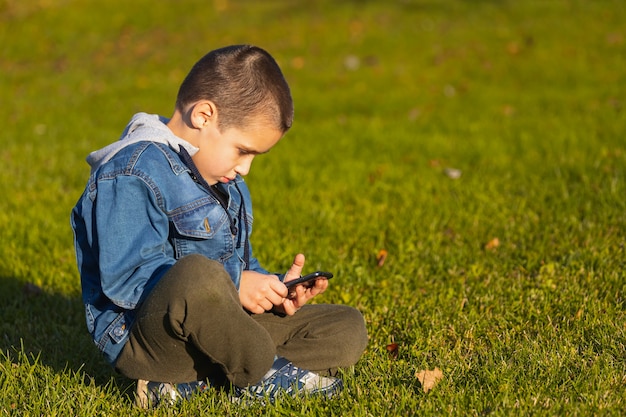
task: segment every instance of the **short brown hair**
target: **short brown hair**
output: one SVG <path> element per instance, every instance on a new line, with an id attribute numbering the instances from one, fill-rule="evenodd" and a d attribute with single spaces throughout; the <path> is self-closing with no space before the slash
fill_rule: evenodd
<path id="1" fill-rule="evenodd" d="M 289 87 L 277 63 L 269 53 L 259 47 L 248 45 L 235 45 L 214 50 L 202 57 L 192 68 L 182 83 L 177 96 L 176 107 L 182 111 L 189 105 L 201 100 L 210 100 L 214 102 L 219 112 L 219 127 L 222 129 L 230 127 L 245 127 L 252 118 L 260 116 L 265 117 L 278 129 L 284 133 L 290 128 L 293 122 L 293 102 Z"/>

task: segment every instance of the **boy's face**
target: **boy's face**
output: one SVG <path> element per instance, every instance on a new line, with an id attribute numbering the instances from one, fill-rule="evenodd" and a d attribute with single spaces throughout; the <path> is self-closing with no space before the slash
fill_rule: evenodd
<path id="1" fill-rule="evenodd" d="M 219 182 L 224 183 L 234 179 L 237 174 L 244 176 L 248 174 L 252 162 L 255 156 L 269 151 L 282 137 L 284 133 L 261 120 L 258 120 L 248 124 L 246 128 L 228 128 L 219 130 L 216 123 L 203 130 L 200 136 L 198 146 L 200 150 L 192 157 L 200 173 L 209 185 L 213 185 Z"/>

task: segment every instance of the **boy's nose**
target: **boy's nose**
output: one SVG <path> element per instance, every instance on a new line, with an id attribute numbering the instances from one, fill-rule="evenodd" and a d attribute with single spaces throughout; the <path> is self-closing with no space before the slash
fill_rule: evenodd
<path id="1" fill-rule="evenodd" d="M 246 159 L 237 166 L 235 170 L 238 174 L 242 176 L 246 176 L 249 173 L 253 158 L 253 157 Z"/>

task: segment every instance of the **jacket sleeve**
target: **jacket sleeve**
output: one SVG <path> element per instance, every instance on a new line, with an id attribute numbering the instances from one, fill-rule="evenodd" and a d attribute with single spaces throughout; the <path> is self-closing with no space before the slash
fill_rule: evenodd
<path id="1" fill-rule="evenodd" d="M 99 181 L 94 210 L 94 225 L 97 242 L 101 284 L 103 293 L 115 304 L 125 309 L 135 309 L 158 280 L 176 261 L 167 243 L 169 227 L 167 215 L 160 208 L 155 194 L 143 178 L 120 175 L 113 178 Z"/>

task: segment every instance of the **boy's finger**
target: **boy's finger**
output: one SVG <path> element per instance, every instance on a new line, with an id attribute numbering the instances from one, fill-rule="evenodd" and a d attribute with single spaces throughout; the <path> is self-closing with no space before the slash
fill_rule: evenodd
<path id="1" fill-rule="evenodd" d="M 284 298 L 286 298 L 287 297 L 289 292 L 284 284 L 277 280 L 276 280 L 270 284 L 272 289 L 277 295 L 281 297 L 281 300 L 279 304 L 283 302 Z"/>
<path id="2" fill-rule="evenodd" d="M 297 254 L 294 258 L 294 260 L 286 275 L 286 278 L 291 279 L 296 278 L 301 276 L 302 270 L 304 266 L 305 260 L 305 256 L 302 254 Z"/>

